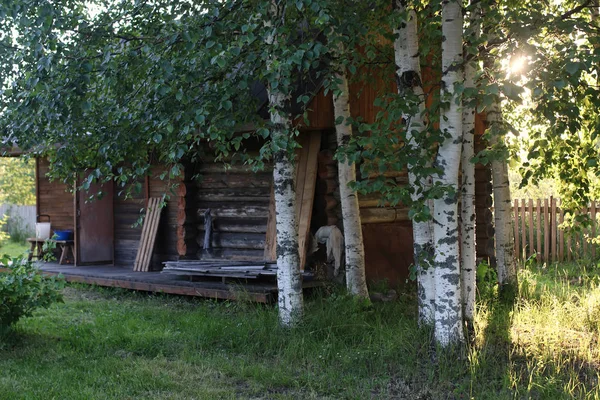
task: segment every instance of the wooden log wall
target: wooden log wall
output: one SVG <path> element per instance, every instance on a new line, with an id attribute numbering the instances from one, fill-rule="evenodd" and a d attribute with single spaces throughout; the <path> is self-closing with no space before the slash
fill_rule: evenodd
<path id="1" fill-rule="evenodd" d="M 494 227 L 493 214 L 491 208 L 493 204 L 492 191 L 492 178 L 490 165 L 476 164 L 475 169 L 475 196 L 476 218 L 476 255 L 477 259 L 486 261 L 495 266 L 495 251 L 494 238 L 495 232 Z M 482 116 L 478 114 L 476 121 L 475 154 L 485 149 L 487 145 L 480 135 L 485 131 L 484 120 Z"/>
<path id="2" fill-rule="evenodd" d="M 41 215 L 45 214 L 50 216 L 51 226 L 51 230 L 73 230 L 75 222 L 74 203 L 74 196 L 72 192 L 69 192 L 70 187 L 59 181 L 52 181 L 46 176 L 49 171 L 49 161 L 44 158 L 36 158 L 37 180 L 37 214 Z M 46 222 L 46 219 L 41 220 Z"/>
<path id="3" fill-rule="evenodd" d="M 195 194 L 190 210 L 196 217 L 195 236 L 198 247 L 197 257 L 205 260 L 212 259 L 253 260 L 260 261 L 264 259 L 264 253 L 272 178 L 272 169 L 268 167 L 263 171 L 254 172 L 246 166 L 238 164 L 234 164 L 227 167 L 222 163 L 214 163 L 209 161 L 198 166 L 196 170 L 200 178 L 189 184 L 194 188 Z M 208 250 L 202 249 L 204 238 L 204 225 L 203 214 L 210 207 L 213 218 L 212 248 Z"/>
<path id="4" fill-rule="evenodd" d="M 139 219 L 143 214 L 142 211 L 146 206 L 146 184 L 144 182 L 140 191 L 131 190 L 131 197 L 126 199 L 124 194 L 126 190 L 130 188 L 129 186 L 118 188 L 114 191 L 114 201 L 113 205 L 114 213 L 114 231 L 115 265 L 127 267 L 132 267 L 134 263 L 138 249 L 142 229 L 142 225 L 137 223 Z"/>
<path id="5" fill-rule="evenodd" d="M 176 260 L 180 258 L 188 258 L 196 249 L 194 226 L 196 220 L 188 210 L 188 200 L 194 191 L 186 180 L 186 174 L 182 172 L 180 176 L 168 178 L 167 166 L 155 166 L 152 170 L 152 174 L 147 181 L 148 186 L 147 193 L 148 197 L 160 197 L 165 196 L 166 206 L 161 215 L 151 266 L 152 270 L 161 270 L 163 262 Z M 160 178 L 167 173 L 165 180 Z M 191 189 L 189 195 L 187 189 Z"/>

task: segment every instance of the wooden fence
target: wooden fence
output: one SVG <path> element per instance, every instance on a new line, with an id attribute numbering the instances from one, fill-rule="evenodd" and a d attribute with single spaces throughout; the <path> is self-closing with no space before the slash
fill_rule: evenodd
<path id="1" fill-rule="evenodd" d="M 597 237 L 599 223 L 597 219 L 600 215 L 600 203 L 595 201 L 580 212 L 589 215 L 591 221 L 591 226 L 577 229 L 571 233 L 567 233 L 559 227 L 564 221 L 564 211 L 560 206 L 559 200 L 551 197 L 550 199 L 515 199 L 513 206 L 513 222 L 515 241 L 515 252 L 520 259 L 524 260 L 535 254 L 537 262 L 557 262 L 588 258 L 593 259 L 600 255 L 600 248 L 590 240 Z"/>
<path id="2" fill-rule="evenodd" d="M 18 235 L 21 237 L 33 236 L 35 232 L 36 214 L 36 206 L 32 205 L 30 206 L 26 206 L 10 204 L 0 204 L 0 219 L 5 215 L 9 216 L 5 229 L 8 231 L 11 236 Z"/>

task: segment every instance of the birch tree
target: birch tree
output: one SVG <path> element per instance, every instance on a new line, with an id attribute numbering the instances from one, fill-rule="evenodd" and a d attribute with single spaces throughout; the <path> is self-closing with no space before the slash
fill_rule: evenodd
<path id="1" fill-rule="evenodd" d="M 460 285 L 460 259 L 458 237 L 459 230 L 458 216 L 459 167 L 461 158 L 462 128 L 461 95 L 456 93 L 455 86 L 463 83 L 463 72 L 462 68 L 463 58 L 463 44 L 462 40 L 463 20 L 461 2 L 454 0 L 445 0 L 442 4 L 442 86 L 441 90 L 442 106 L 440 122 L 440 129 L 446 138 L 440 144 L 435 164 L 442 171 L 434 178 L 434 182 L 450 188 L 442 197 L 434 200 L 434 228 L 433 233 L 435 249 L 435 339 L 443 347 L 463 341 L 461 292 Z"/>
<path id="2" fill-rule="evenodd" d="M 276 215 L 278 304 L 280 323 L 284 326 L 293 326 L 301 320 L 303 312 L 303 299 L 298 240 L 298 228 L 296 218 L 296 196 L 295 192 L 296 164 L 290 144 L 293 140 L 291 116 L 289 112 L 290 92 L 284 83 L 290 79 L 285 75 L 285 64 L 277 57 L 279 41 L 286 38 L 280 38 L 277 27 L 280 21 L 285 22 L 285 8 L 283 2 L 272 0 L 266 25 L 272 30 L 267 37 L 266 43 L 269 49 L 269 58 L 267 62 L 267 69 L 269 78 L 268 87 L 268 95 L 270 110 L 272 148 L 274 161 L 273 176 L 274 180 L 273 184 Z"/>
<path id="3" fill-rule="evenodd" d="M 464 55 L 465 61 L 465 94 L 469 93 L 471 95 L 467 102 L 463 98 L 463 133 L 461 167 L 462 178 L 461 185 L 461 285 L 464 318 L 469 321 L 473 320 L 475 305 L 476 283 L 476 234 L 475 225 L 476 221 L 475 206 L 475 165 L 472 160 L 474 153 L 475 116 L 476 106 L 476 78 L 478 58 L 478 51 L 477 47 L 480 35 L 480 9 L 477 3 L 469 12 L 469 30 L 466 38 Z"/>
<path id="4" fill-rule="evenodd" d="M 345 256 L 346 282 L 349 293 L 356 296 L 368 299 L 369 295 L 366 282 L 365 265 L 365 257 L 359 206 L 357 193 L 348 185 L 356 180 L 355 164 L 348 160 L 341 159 L 338 163 L 338 172 L 345 247 Z M 333 98 L 337 140 L 338 146 L 342 147 L 349 142 L 352 134 L 348 79 L 344 70 L 335 74 L 338 82 L 338 89 Z"/>
<path id="5" fill-rule="evenodd" d="M 402 19 L 400 25 L 394 32 L 395 36 L 394 49 L 398 87 L 399 94 L 407 97 L 407 101 L 415 103 L 412 114 L 406 113 L 402 116 L 405 122 L 405 145 L 409 147 L 422 158 L 428 158 L 428 151 L 420 145 L 418 139 L 424 134 L 426 122 L 425 117 L 425 102 L 421 79 L 419 40 L 417 30 L 417 15 L 414 9 L 408 8 L 406 0 L 396 0 L 395 6 Z M 425 324 L 430 324 L 434 323 L 435 305 L 435 293 L 434 270 L 431 264 L 433 260 L 433 229 L 432 222 L 430 218 L 424 221 L 413 220 L 413 249 L 415 266 L 417 271 L 418 298 L 419 304 L 419 322 Z M 407 167 L 408 171 L 409 184 L 412 189 L 411 197 L 414 202 L 424 201 L 423 193 L 431 188 L 431 177 L 419 173 L 415 170 L 416 166 L 409 163 Z M 430 211 L 432 207 L 432 202 L 427 200 Z"/>

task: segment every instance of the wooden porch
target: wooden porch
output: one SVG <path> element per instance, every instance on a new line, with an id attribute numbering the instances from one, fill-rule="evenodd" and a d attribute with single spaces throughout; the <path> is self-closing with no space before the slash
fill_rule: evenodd
<path id="1" fill-rule="evenodd" d="M 67 282 L 74 282 L 109 287 L 117 287 L 131 290 L 191 296 L 227 300 L 245 300 L 262 303 L 273 303 L 277 297 L 277 286 L 275 281 L 260 282 L 241 280 L 230 280 L 226 281 L 205 279 L 201 280 L 188 276 L 183 276 L 172 274 L 164 274 L 160 272 L 135 272 L 129 268 L 117 267 L 109 265 L 85 266 L 61 265 L 54 263 L 39 263 L 39 267 L 45 274 L 53 276 L 62 274 Z M 303 284 L 304 289 L 321 285 L 319 281 L 308 281 Z"/>

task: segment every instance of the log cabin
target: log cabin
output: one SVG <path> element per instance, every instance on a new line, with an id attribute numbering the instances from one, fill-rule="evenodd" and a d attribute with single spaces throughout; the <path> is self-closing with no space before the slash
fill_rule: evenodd
<path id="1" fill-rule="evenodd" d="M 179 176 L 169 181 L 159 179 L 166 167 L 158 165 L 153 166 L 151 175 L 137 185 L 140 189 L 127 199 L 119 195 L 120 190 L 111 185 L 91 187 L 91 191 L 102 190 L 105 196 L 98 200 L 88 203 L 86 193 L 76 192 L 63 183 L 49 180 L 47 176 L 50 166 L 46 158 L 36 158 L 36 181 L 37 215 L 48 215 L 54 230 L 74 230 L 75 264 L 79 266 L 98 264 L 110 264 L 128 271 L 133 268 L 142 233 L 142 225 L 136 224 L 151 197 L 166 197 L 166 205 L 161 213 L 151 259 L 151 271 L 161 271 L 164 262 L 181 260 L 271 262 L 275 261 L 275 213 L 272 192 L 272 171 L 268 164 L 263 171 L 255 172 L 244 165 L 215 163 L 208 158 L 198 163 L 187 163 Z M 300 251 L 304 268 L 310 234 L 323 225 L 336 225 L 342 227 L 337 166 L 333 156 L 337 149 L 332 94 L 315 87 L 315 93 L 308 107 L 308 124 L 299 124 L 300 135 L 298 139 L 301 146 L 297 154 L 298 169 L 296 182 Z M 412 226 L 406 206 L 381 205 L 377 195 L 359 196 L 366 261 L 367 279 L 371 282 L 387 281 L 390 287 L 408 283 L 409 267 L 413 263 Z M 477 257 L 493 262 L 494 250 L 491 205 L 491 174 L 486 166 L 476 165 Z M 382 91 L 395 91 L 395 80 L 377 78 L 374 82 L 351 84 L 351 114 L 368 123 L 374 122 L 378 110 L 372 103 Z M 210 250 L 203 249 L 205 234 L 204 214 L 209 209 L 213 219 Z M 486 147 L 481 138 L 485 128 L 483 115 L 476 115 L 476 152 Z M 400 185 L 408 184 L 406 170 L 387 173 Z M 435 79 L 424 75 L 424 80 Z"/>

